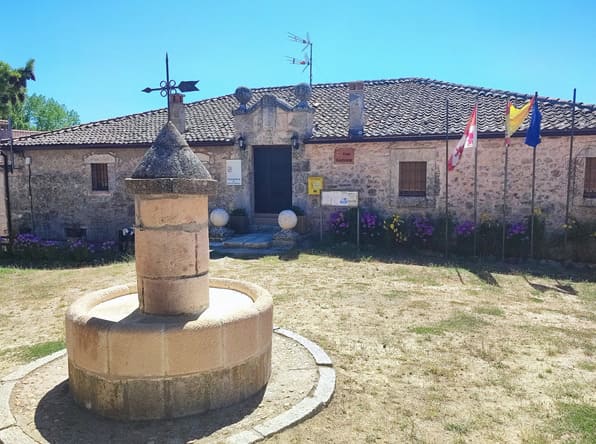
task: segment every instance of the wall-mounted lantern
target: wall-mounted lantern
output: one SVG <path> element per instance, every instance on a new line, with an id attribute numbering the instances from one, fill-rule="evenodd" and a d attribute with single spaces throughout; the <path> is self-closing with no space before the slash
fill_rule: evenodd
<path id="1" fill-rule="evenodd" d="M 297 133 L 294 133 L 291 138 L 291 145 L 294 150 L 298 150 L 300 146 L 300 143 L 299 138 Z"/>
<path id="2" fill-rule="evenodd" d="M 246 141 L 244 136 L 242 135 L 240 135 L 237 140 L 237 143 L 240 150 L 244 151 L 246 148 Z"/>

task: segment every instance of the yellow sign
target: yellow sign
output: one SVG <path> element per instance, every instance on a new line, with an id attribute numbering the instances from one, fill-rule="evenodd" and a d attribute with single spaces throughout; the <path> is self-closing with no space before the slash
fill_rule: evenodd
<path id="1" fill-rule="evenodd" d="M 308 177 L 308 195 L 320 195 L 321 191 L 323 188 L 323 177 L 315 176 L 310 176 L 312 177 Z"/>

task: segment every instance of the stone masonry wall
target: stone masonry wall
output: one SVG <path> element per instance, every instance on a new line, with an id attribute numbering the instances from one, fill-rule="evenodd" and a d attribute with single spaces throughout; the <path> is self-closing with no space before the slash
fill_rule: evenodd
<path id="1" fill-rule="evenodd" d="M 89 240 L 115 239 L 118 229 L 132 225 L 134 220 L 133 198 L 124 191 L 124 179 L 130 176 L 146 150 L 145 148 L 115 148 L 109 149 L 31 150 L 15 156 L 15 172 L 9 175 L 13 229 L 22 232 L 34 227 L 36 234 L 49 239 L 65 239 L 65 228 L 85 228 Z M 349 144 L 306 144 L 293 151 L 293 203 L 304 208 L 313 225 L 319 226 L 319 198 L 307 195 L 308 176 L 323 176 L 326 190 L 354 190 L 360 192 L 361 207 L 373 209 L 385 216 L 395 212 L 399 214 L 422 213 L 443 214 L 445 201 L 445 146 L 443 141 L 415 141 L 411 142 L 356 142 Z M 209 197 L 209 209 L 220 207 L 230 210 L 241 207 L 253 213 L 252 146 L 243 151 L 232 145 L 192 148 L 218 183 L 216 195 Z M 559 229 L 564 220 L 569 137 L 548 137 L 537 147 L 536 178 L 536 206 L 545 214 L 549 229 Z M 500 219 L 502 213 L 504 148 L 502 139 L 480 139 L 478 154 L 478 214 Z M 530 213 L 532 149 L 524 145 L 522 138 L 515 138 L 509 150 L 508 187 L 509 220 L 518 220 Z M 569 213 L 579 220 L 596 220 L 596 199 L 583 199 L 583 179 L 586 157 L 596 157 L 596 136 L 577 136 L 574 143 L 574 166 L 573 199 Z M 449 174 L 449 207 L 459 220 L 471 219 L 473 214 L 473 151 L 466 151 L 456 169 Z M 427 194 L 426 198 L 398 196 L 398 165 L 400 160 L 410 161 L 423 160 L 427 162 Z M 92 192 L 90 166 L 93 161 L 108 163 L 110 192 Z M 226 160 L 242 159 L 242 185 L 226 185 Z M 354 164 L 334 164 L 334 148 L 354 147 Z M 25 157 L 31 157 L 31 202 L 29 196 L 29 165 L 25 164 Z M 334 208 L 324 208 L 324 222 Z M 449 153 L 458 141 L 449 140 Z"/>
<path id="2" fill-rule="evenodd" d="M 326 190 L 352 190 L 360 192 L 361 207 L 373 209 L 385 215 L 395 212 L 399 214 L 423 213 L 442 214 L 445 208 L 445 146 L 443 141 L 415 141 L 409 142 L 362 143 L 357 141 L 349 145 L 354 148 L 354 164 L 334 164 L 334 149 L 347 144 L 306 145 L 305 157 L 309 163 L 309 170 L 304 176 L 323 176 Z M 535 198 L 535 208 L 540 209 L 545 216 L 549 229 L 558 229 L 564 223 L 569 137 L 548 137 L 537 147 Z M 504 173 L 504 147 L 502 139 L 480 139 L 478 151 L 477 207 L 478 217 L 487 216 L 500 220 L 502 213 Z M 519 220 L 531 212 L 532 148 L 524 145 L 522 138 L 514 138 L 509 150 L 508 171 L 508 220 Z M 449 209 L 459 220 L 472 219 L 474 208 L 474 152 L 466 151 L 456 169 L 449 173 Z M 574 178 L 570 215 L 578 219 L 596 220 L 596 199 L 583 199 L 583 172 L 586 157 L 596 156 L 596 136 L 575 137 L 574 146 Z M 398 164 L 400 160 L 406 161 L 427 160 L 427 198 L 407 197 L 398 197 Z M 307 213 L 319 216 L 319 198 L 295 194 L 294 201 L 307 201 Z M 449 140 L 449 154 L 454 148 L 458 140 Z M 323 208 L 325 217 L 335 209 Z"/>
<path id="3" fill-rule="evenodd" d="M 124 149 L 116 147 L 111 149 L 29 150 L 15 157 L 15 172 L 9 176 L 10 183 L 13 229 L 18 233 L 32 230 L 43 239 L 66 239 L 65 228 L 86 228 L 86 237 L 90 240 L 117 239 L 117 230 L 134 224 L 134 200 L 124 190 L 124 179 L 131 176 L 147 148 L 136 148 Z M 243 186 L 226 186 L 226 160 L 241 157 L 236 147 L 208 147 L 194 150 L 218 183 L 217 196 L 210 196 L 210 209 L 220 206 L 230 210 L 235 207 L 249 208 L 250 201 L 248 173 L 244 173 Z M 90 162 L 108 163 L 109 191 L 92 191 Z M 31 159 L 30 165 L 24 164 L 27 157 Z"/>
<path id="4" fill-rule="evenodd" d="M 75 150 L 49 150 L 27 151 L 15 158 L 15 172 L 10 176 L 11 204 L 14 229 L 18 232 L 32 230 L 42 238 L 53 239 L 62 239 L 66 237 L 65 228 L 85 229 L 88 240 L 116 239 L 118 229 L 132 225 L 134 220 L 134 207 L 132 199 L 124 190 L 124 178 L 129 176 L 145 151 L 132 149 L 102 150 L 79 149 Z M 108 162 L 109 191 L 92 191 L 90 162 L 94 159 L 99 163 Z M 30 165 L 26 165 L 25 160 L 28 156 L 31 160 Z"/>

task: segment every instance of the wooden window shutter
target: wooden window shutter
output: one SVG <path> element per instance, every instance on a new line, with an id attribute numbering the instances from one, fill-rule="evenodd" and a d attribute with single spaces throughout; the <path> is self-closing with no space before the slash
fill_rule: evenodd
<path id="1" fill-rule="evenodd" d="M 409 196 L 426 197 L 426 162 L 422 161 L 415 161 L 411 162 L 399 162 L 399 196 Z"/>

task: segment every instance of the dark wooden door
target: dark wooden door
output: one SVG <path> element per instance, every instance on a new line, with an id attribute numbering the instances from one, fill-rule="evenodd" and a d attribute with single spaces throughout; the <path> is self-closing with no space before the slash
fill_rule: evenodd
<path id="1" fill-rule="evenodd" d="M 274 147 L 254 147 L 254 181 L 255 213 L 278 213 L 283 210 L 290 208 L 292 204 L 292 163 L 291 148 L 288 146 L 276 146 Z"/>

